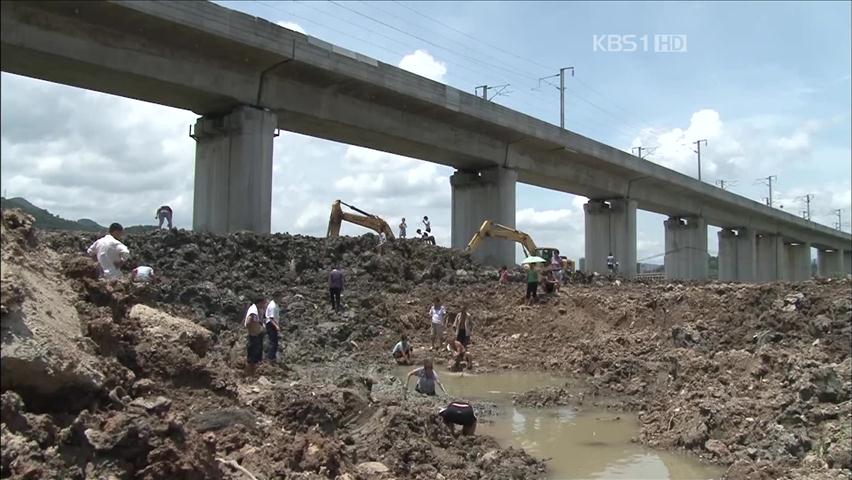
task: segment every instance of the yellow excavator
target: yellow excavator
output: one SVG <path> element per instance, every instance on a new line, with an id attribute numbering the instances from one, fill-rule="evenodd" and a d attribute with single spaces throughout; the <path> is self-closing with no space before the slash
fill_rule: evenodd
<path id="1" fill-rule="evenodd" d="M 378 233 L 383 232 L 389 240 L 394 238 L 392 230 L 386 221 L 375 215 L 366 212 L 344 202 L 340 200 L 336 200 L 332 205 L 327 233 L 327 237 L 335 237 L 339 236 L 343 220 L 370 229 Z M 361 215 L 345 212 L 344 213 L 340 205 L 344 205 L 361 214 Z"/>
<path id="2" fill-rule="evenodd" d="M 526 256 L 538 256 L 543 258 L 549 266 L 553 255 L 558 255 L 558 249 L 549 247 L 538 247 L 530 235 L 526 233 L 510 227 L 495 223 L 490 220 L 485 220 L 479 229 L 473 236 L 467 246 L 466 251 L 470 253 L 474 252 L 482 243 L 486 237 L 496 238 L 514 241 L 521 244 Z M 562 256 L 561 259 L 564 270 L 572 274 L 576 269 L 574 261 Z"/>

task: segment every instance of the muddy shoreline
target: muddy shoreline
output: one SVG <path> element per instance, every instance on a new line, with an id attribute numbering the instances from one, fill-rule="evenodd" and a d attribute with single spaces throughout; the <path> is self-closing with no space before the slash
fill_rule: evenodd
<path id="1" fill-rule="evenodd" d="M 572 286 L 532 307 L 521 306 L 522 285 L 497 286 L 493 270 L 478 266 L 463 254 L 414 242 L 394 242 L 385 256 L 376 256 L 373 236 L 326 240 L 299 236 L 239 234 L 224 237 L 180 231 L 156 232 L 127 238 L 135 262 L 153 266 L 164 280 L 154 286 L 108 285 L 92 277 L 96 269 L 79 254 L 94 238 L 92 234 L 36 232 L 25 216 L 3 212 L 3 478 L 247 478 L 239 470 L 216 459 L 234 462 L 261 478 L 544 478 L 544 463 L 483 436 L 453 439 L 435 417 L 436 400 L 402 396 L 391 379 L 389 352 L 400 333 L 409 333 L 417 347 L 427 345 L 428 306 L 437 294 L 453 313 L 465 302 L 475 316 L 472 351 L 476 371 L 522 370 L 548 372 L 576 380 L 566 388 L 541 389 L 519 396 L 524 405 L 595 404 L 637 413 L 641 424 L 637 441 L 654 448 L 687 452 L 727 468 L 726 478 L 852 478 L 852 359 L 852 301 L 849 280 L 821 280 L 790 284 L 639 284 Z M 248 298 L 276 295 L 284 318 L 280 363 L 262 365 L 255 379 L 243 378 L 245 338 L 239 324 Z M 335 262 L 347 272 L 344 314 L 332 313 L 326 298 L 326 271 Z M 51 346 L 47 357 L 29 349 L 34 338 Z M 66 336 L 43 333 L 67 327 Z M 45 383 L 37 375 L 55 375 Z"/>

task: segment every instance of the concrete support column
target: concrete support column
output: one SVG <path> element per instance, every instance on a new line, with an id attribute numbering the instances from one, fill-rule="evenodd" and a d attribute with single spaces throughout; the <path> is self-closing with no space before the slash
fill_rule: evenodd
<path id="1" fill-rule="evenodd" d="M 787 257 L 782 236 L 773 234 L 760 234 L 757 239 L 757 281 L 762 282 L 770 282 L 782 280 L 789 280 L 787 266 Z"/>
<path id="2" fill-rule="evenodd" d="M 845 272 L 848 275 L 852 275 L 852 250 L 847 250 L 843 252 L 843 260 Z"/>
<path id="3" fill-rule="evenodd" d="M 834 250 L 818 250 L 817 255 L 818 271 L 818 275 L 822 277 L 828 277 L 845 274 L 844 261 L 844 255 L 842 251 L 836 249 Z"/>
<path id="4" fill-rule="evenodd" d="M 686 216 L 684 217 L 671 217 L 664 222 L 665 230 L 665 270 L 667 279 L 706 279 L 708 274 L 707 229 L 706 222 L 702 216 Z"/>
<path id="5" fill-rule="evenodd" d="M 510 227 L 515 228 L 517 171 L 497 167 L 476 172 L 457 171 L 450 177 L 452 205 L 451 234 L 451 244 L 453 248 L 464 249 L 472 237 L 486 219 Z M 504 240 L 487 238 L 482 245 L 473 255 L 478 261 L 494 266 L 515 265 L 516 243 Z"/>
<path id="6" fill-rule="evenodd" d="M 718 232 L 718 243 L 719 251 L 718 255 L 719 281 L 738 281 L 737 268 L 737 232 L 728 228 L 724 228 Z"/>
<path id="7" fill-rule="evenodd" d="M 585 271 L 604 274 L 608 271 L 606 261 L 607 257 L 611 252 L 620 266 L 620 274 L 626 278 L 633 278 L 637 272 L 636 234 L 636 215 L 637 201 L 627 199 L 615 199 L 606 201 L 592 200 L 584 205 L 585 219 Z"/>
<path id="8" fill-rule="evenodd" d="M 215 117 L 201 117 L 196 122 L 193 135 L 196 141 L 193 230 L 217 233 L 228 233 L 243 230 L 265 233 L 270 233 L 272 189 L 272 160 L 274 132 L 277 126 L 277 117 L 274 113 L 242 105 L 226 115 Z"/>
<path id="9" fill-rule="evenodd" d="M 803 242 L 799 243 L 788 243 L 784 245 L 786 256 L 786 264 L 787 270 L 786 279 L 792 281 L 803 281 L 811 278 L 811 262 L 810 251 L 811 247 L 810 243 Z"/>

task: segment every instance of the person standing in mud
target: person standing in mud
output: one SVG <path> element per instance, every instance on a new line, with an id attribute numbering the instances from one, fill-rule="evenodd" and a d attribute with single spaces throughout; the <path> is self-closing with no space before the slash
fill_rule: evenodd
<path id="1" fill-rule="evenodd" d="M 329 285 L 330 297 L 332 309 L 336 312 L 342 311 L 341 302 L 341 296 L 344 286 L 344 275 L 339 269 L 335 268 L 329 273 Z"/>
<path id="2" fill-rule="evenodd" d="M 264 320 L 266 332 L 269 340 L 269 345 L 267 353 L 267 359 L 272 363 L 276 363 L 279 344 L 280 325 L 279 322 L 279 308 L 273 298 L 267 304 L 265 311 L 265 318 Z"/>
<path id="3" fill-rule="evenodd" d="M 101 268 L 104 278 L 109 279 L 116 279 L 121 278 L 122 274 L 118 266 L 129 258 L 130 254 L 129 250 L 121 241 L 123 234 L 123 227 L 118 223 L 112 223 L 109 228 L 109 233 L 96 241 L 87 249 L 87 254 L 97 260 Z"/>
<path id="4" fill-rule="evenodd" d="M 439 298 L 435 297 L 433 305 L 430 308 L 429 312 L 431 319 L 431 336 L 432 344 L 431 348 L 434 352 L 440 349 L 441 342 L 446 322 L 447 310 L 440 302 Z"/>
<path id="5" fill-rule="evenodd" d="M 467 305 L 463 302 L 460 312 L 456 315 L 453 326 L 455 334 L 455 340 L 459 342 L 466 350 L 470 343 L 470 336 L 472 332 L 472 321 L 470 313 L 468 312 Z"/>
<path id="6" fill-rule="evenodd" d="M 262 299 L 251 305 L 247 310 L 244 321 L 244 325 L 247 330 L 247 365 L 246 372 L 247 376 L 254 376 L 257 366 L 262 360 L 263 354 L 263 347 L 264 327 L 258 312 L 265 307 Z"/>
<path id="7" fill-rule="evenodd" d="M 405 388 L 405 393 L 407 396 L 409 380 L 414 376 L 418 377 L 418 381 L 415 387 L 415 392 L 425 395 L 432 396 L 436 396 L 436 383 L 447 396 L 447 391 L 440 381 L 437 374 L 434 370 L 432 359 L 424 359 L 423 367 L 415 369 L 408 373 Z"/>

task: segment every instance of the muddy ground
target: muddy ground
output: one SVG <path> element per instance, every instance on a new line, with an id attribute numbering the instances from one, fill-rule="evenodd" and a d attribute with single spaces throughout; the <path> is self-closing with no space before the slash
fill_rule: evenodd
<path id="1" fill-rule="evenodd" d="M 36 232 L 27 216 L 7 210 L 2 223 L 2 478 L 251 478 L 239 466 L 259 478 L 540 478 L 546 465 L 517 449 L 503 449 L 488 437 L 453 438 L 435 417 L 440 401 L 403 396 L 388 364 L 389 350 L 403 331 L 414 338 L 416 359 L 427 356 L 428 305 L 438 295 L 453 312 L 466 302 L 475 316 L 472 351 L 476 371 L 507 369 L 544 370 L 566 375 L 568 386 L 524 393 L 515 400 L 526 405 L 598 403 L 638 411 L 642 426 L 638 441 L 661 449 L 682 449 L 728 467 L 727 478 L 852 478 L 852 359 L 852 299 L 848 280 L 763 285 L 598 283 L 567 288 L 532 307 L 522 306 L 523 284 L 497 285 L 495 271 L 476 265 L 467 255 L 413 241 L 395 241 L 385 256 L 376 256 L 374 235 L 333 239 L 243 233 L 227 236 L 164 230 L 126 238 L 135 264 L 152 265 L 162 281 L 153 285 L 108 284 L 93 277 L 98 270 L 80 254 L 96 237 L 90 234 Z M 243 310 L 257 295 L 276 297 L 284 320 L 283 349 L 279 364 L 262 364 L 257 377 L 244 379 Z M 326 274 L 334 264 L 346 271 L 345 310 L 340 315 L 328 308 Z"/>

